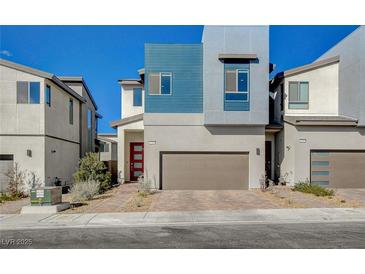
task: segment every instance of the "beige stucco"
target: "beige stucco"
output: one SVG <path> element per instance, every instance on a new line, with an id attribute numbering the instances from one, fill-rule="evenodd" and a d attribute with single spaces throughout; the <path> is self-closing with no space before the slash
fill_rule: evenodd
<path id="1" fill-rule="evenodd" d="M 280 170 L 282 176 L 286 176 L 286 180 L 291 184 L 310 179 L 310 151 L 315 149 L 342 150 L 365 150 L 365 128 L 348 127 L 310 126 L 302 126 L 296 127 L 286 123 L 284 125 L 284 130 L 280 136 L 277 145 L 280 150 L 277 163 L 281 165 Z"/>
<path id="2" fill-rule="evenodd" d="M 81 105 L 81 118 L 82 116 L 80 133 L 81 149 L 81 156 L 83 156 L 88 152 L 95 151 L 95 143 L 94 141 L 96 137 L 97 132 L 96 131 L 96 125 L 97 121 L 96 116 L 96 110 L 82 82 L 64 82 L 84 98 L 87 99 L 85 103 Z M 91 110 L 92 114 L 91 113 L 92 121 L 92 141 L 89 145 L 87 120 L 88 110 Z"/>
<path id="3" fill-rule="evenodd" d="M 86 126 L 87 115 L 80 115 L 80 108 L 86 106 L 91 102 L 90 98 L 86 98 L 87 102 L 84 104 L 49 79 L 37 76 L 33 74 L 21 71 L 11 67 L 0 65 L 0 154 L 10 154 L 14 155 L 14 161 L 18 163 L 23 171 L 34 171 L 42 184 L 50 185 L 55 177 L 59 177 L 62 181 L 70 182 L 78 164 L 80 154 L 80 118 Z M 17 104 L 17 90 L 16 81 L 27 81 L 40 82 L 40 104 Z M 48 84 L 51 88 L 51 106 L 45 105 L 45 88 Z M 73 124 L 69 124 L 69 100 L 73 99 Z M 31 156 L 27 155 L 27 150 L 31 150 Z M 84 144 L 82 138 L 81 143 Z"/>
<path id="4" fill-rule="evenodd" d="M 122 105 L 121 114 L 121 118 L 126 118 L 135 115 L 140 114 L 144 112 L 144 89 L 142 84 L 140 85 L 121 84 L 121 107 Z M 133 88 L 142 88 L 142 106 L 133 106 Z"/>
<path id="5" fill-rule="evenodd" d="M 264 152 L 265 148 L 265 136 L 264 127 L 260 126 L 253 126 L 249 127 L 241 126 L 214 126 L 210 127 L 189 125 L 181 126 L 168 126 L 163 125 L 159 126 L 145 126 L 144 136 L 145 144 L 145 179 L 154 187 L 159 188 L 159 160 L 161 151 L 204 151 L 245 152 L 249 152 L 249 188 L 260 188 L 260 180 L 265 174 L 264 166 L 265 158 Z M 257 156 L 257 148 L 261 153 Z"/>
<path id="6" fill-rule="evenodd" d="M 285 115 L 339 115 L 339 66 L 338 62 L 333 64 L 291 76 L 285 78 Z M 289 81 L 305 81 L 309 82 L 309 105 L 308 109 L 289 109 Z"/>

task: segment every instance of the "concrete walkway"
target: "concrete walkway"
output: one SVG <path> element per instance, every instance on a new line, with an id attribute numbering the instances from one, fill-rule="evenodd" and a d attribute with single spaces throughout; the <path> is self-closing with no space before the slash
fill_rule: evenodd
<path id="1" fill-rule="evenodd" d="M 144 226 L 169 226 L 179 225 L 220 224 L 268 223 L 269 224 L 301 223 L 346 222 L 365 222 L 365 208 L 312 208 L 308 209 L 264 209 L 242 210 L 218 211 L 196 211 L 174 212 L 149 212 L 127 213 L 105 213 L 83 214 L 55 214 L 49 215 L 39 214 L 35 215 L 31 214 L 12 214 L 0 215 L 0 230 L 11 230 L 53 228 L 69 228 L 98 227 L 133 226 L 137 227 Z"/>

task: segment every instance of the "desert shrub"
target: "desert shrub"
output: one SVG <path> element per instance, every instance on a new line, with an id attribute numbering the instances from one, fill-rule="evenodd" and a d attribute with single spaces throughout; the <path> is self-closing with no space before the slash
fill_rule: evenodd
<path id="1" fill-rule="evenodd" d="M 92 199 L 93 197 L 99 193 L 100 183 L 96 181 L 90 180 L 89 181 L 81 182 L 77 182 L 73 184 L 70 190 L 70 195 L 72 203 L 73 202 L 83 202 Z"/>
<path id="2" fill-rule="evenodd" d="M 138 191 L 141 197 L 145 197 L 153 192 L 153 190 L 149 181 L 145 180 L 143 176 L 140 176 L 138 179 Z"/>
<path id="3" fill-rule="evenodd" d="M 103 192 L 110 188 L 111 178 L 111 173 L 106 171 L 107 169 L 104 163 L 98 159 L 98 153 L 87 153 L 85 157 L 82 158 L 79 162 L 79 167 L 77 171 L 74 175 L 75 182 L 80 182 L 95 181 L 99 182 L 99 192 Z"/>
<path id="4" fill-rule="evenodd" d="M 15 198 L 19 198 L 26 197 L 28 193 L 26 193 L 26 188 L 25 175 L 26 177 L 25 171 L 21 170 L 20 166 L 16 161 L 13 166 L 4 174 L 9 180 L 8 190 L 10 195 Z"/>
<path id="5" fill-rule="evenodd" d="M 322 187 L 322 186 L 314 184 L 310 184 L 307 180 L 306 182 L 300 182 L 296 184 L 295 185 L 292 189 L 293 191 L 297 191 L 305 193 L 309 193 L 313 194 L 317 196 L 334 196 L 335 193 L 334 190 Z"/>

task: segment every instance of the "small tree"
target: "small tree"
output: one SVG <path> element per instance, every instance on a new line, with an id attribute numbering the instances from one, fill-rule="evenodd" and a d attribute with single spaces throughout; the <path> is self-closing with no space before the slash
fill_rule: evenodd
<path id="1" fill-rule="evenodd" d="M 76 182 L 80 182 L 95 181 L 100 183 L 100 187 L 99 191 L 102 192 L 110 188 L 111 177 L 111 173 L 106 171 L 106 167 L 103 162 L 98 159 L 98 153 L 87 153 L 85 157 L 82 158 L 79 162 L 79 167 L 78 171 L 74 174 L 74 178 Z"/>
<path id="2" fill-rule="evenodd" d="M 21 197 L 26 196 L 23 192 L 24 188 L 25 172 L 20 169 L 20 165 L 16 162 L 14 164 L 4 175 L 9 178 L 9 184 L 8 188 L 10 193 L 13 197 Z"/>

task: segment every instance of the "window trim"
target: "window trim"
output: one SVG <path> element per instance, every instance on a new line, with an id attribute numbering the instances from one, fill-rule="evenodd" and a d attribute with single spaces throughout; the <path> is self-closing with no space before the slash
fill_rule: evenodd
<path id="1" fill-rule="evenodd" d="M 226 73 L 227 69 L 226 69 L 224 71 L 224 94 L 247 94 L 247 99 L 245 100 L 230 100 L 225 98 L 224 97 L 225 101 L 232 102 L 249 102 L 250 98 L 250 74 L 249 69 L 228 69 L 229 70 L 233 71 L 234 70 L 236 75 L 236 91 L 226 91 Z M 238 75 L 241 71 L 245 72 L 247 75 L 247 91 L 239 91 L 238 88 Z"/>
<path id="2" fill-rule="evenodd" d="M 172 94 L 173 77 L 173 73 L 171 72 L 151 72 L 148 74 L 159 74 L 159 93 L 150 93 L 150 85 L 148 88 L 148 94 L 151 96 L 171 96 Z M 170 80 L 170 90 L 169 94 L 162 94 L 162 74 L 169 74 Z M 147 80 L 150 81 L 150 79 Z M 150 77 L 149 75 L 148 77 Z"/>
<path id="3" fill-rule="evenodd" d="M 288 84 L 288 109 L 297 110 L 308 110 L 309 108 L 309 81 L 289 81 Z M 299 99 L 300 97 L 300 87 L 302 83 L 306 83 L 308 86 L 308 100 L 306 101 L 291 101 L 290 98 L 290 84 L 293 84 L 291 83 L 296 83 L 297 85 L 297 94 Z M 301 105 L 299 104 L 306 105 L 305 107 L 298 108 L 294 108 L 290 106 L 291 104 L 296 105 Z"/>

